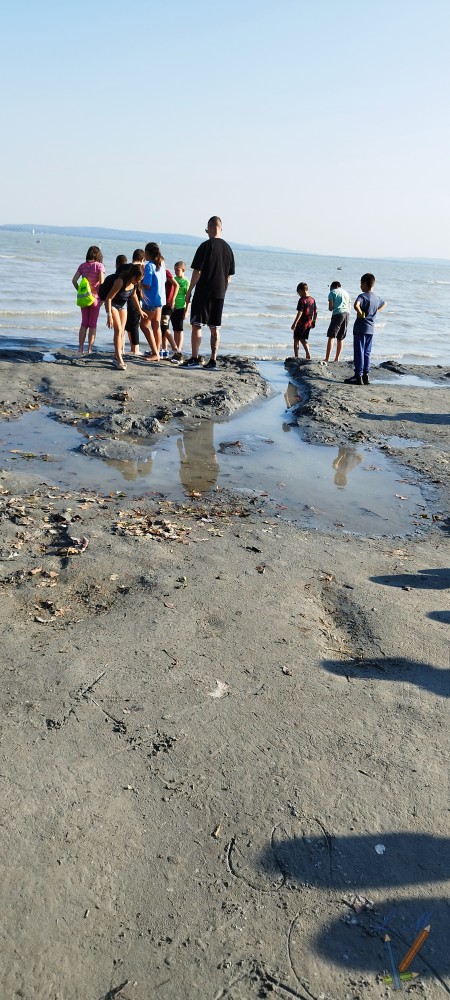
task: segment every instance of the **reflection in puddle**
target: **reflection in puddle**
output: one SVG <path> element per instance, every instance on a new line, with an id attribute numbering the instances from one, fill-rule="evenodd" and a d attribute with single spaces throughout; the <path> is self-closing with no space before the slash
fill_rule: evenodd
<path id="1" fill-rule="evenodd" d="M 350 471 L 362 462 L 362 456 L 354 447 L 346 446 L 339 446 L 338 456 L 333 461 L 333 468 L 335 469 L 334 482 L 337 487 L 341 489 L 345 488 L 347 484 L 347 477 Z"/>
<path id="2" fill-rule="evenodd" d="M 108 458 L 103 458 L 102 461 L 109 467 L 118 471 L 125 480 L 130 482 L 150 476 L 153 466 L 153 460 L 156 454 L 156 451 L 151 455 L 141 462 L 130 460 L 123 460 Z"/>
<path id="3" fill-rule="evenodd" d="M 418 487 L 416 475 L 394 464 L 382 450 L 345 445 L 334 446 L 306 444 L 296 423 L 289 423 L 285 405 L 286 375 L 281 363 L 261 364 L 262 374 L 271 381 L 275 395 L 224 422 L 201 420 L 178 426 L 178 433 L 141 442 L 145 447 L 145 460 L 123 461 L 84 456 L 79 450 L 81 428 L 64 425 L 48 418 L 45 408 L 25 414 L 18 420 L 0 423 L 0 460 L 3 468 L 26 470 L 63 489 L 83 487 L 108 493 L 125 489 L 130 497 L 159 493 L 178 501 L 193 493 L 203 494 L 225 487 L 262 498 L 258 506 L 269 514 L 287 518 L 303 527 L 337 529 L 363 534 L 406 534 L 427 526 L 417 520 L 417 512 L 423 511 L 424 495 L 428 504 L 435 496 L 431 488 Z M 44 451 L 51 456 L 51 462 L 44 462 L 39 456 Z M 406 476 L 408 484 L 399 487 L 399 480 Z M 33 455 L 27 461 L 18 451 Z"/>
<path id="4" fill-rule="evenodd" d="M 186 492 L 209 492 L 216 484 L 219 473 L 219 466 L 214 445 L 214 425 L 212 421 L 202 421 L 200 426 L 184 429 L 182 437 L 177 439 L 177 446 L 179 457 L 179 472 L 180 480 Z"/>
<path id="5" fill-rule="evenodd" d="M 286 403 L 286 408 L 289 409 L 300 402 L 300 396 L 298 387 L 293 383 L 289 381 L 287 388 L 284 394 L 284 398 Z"/>

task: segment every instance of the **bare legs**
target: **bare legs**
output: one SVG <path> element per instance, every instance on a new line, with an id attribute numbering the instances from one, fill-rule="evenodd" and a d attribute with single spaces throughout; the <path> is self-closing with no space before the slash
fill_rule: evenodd
<path id="1" fill-rule="evenodd" d="M 123 357 L 125 342 L 125 326 L 127 315 L 127 309 L 118 309 L 113 306 L 111 310 L 113 323 L 113 336 L 115 359 L 119 367 L 125 367 Z"/>
<path id="2" fill-rule="evenodd" d="M 200 326 L 193 324 L 192 327 L 191 341 L 192 357 L 196 358 L 199 356 L 202 336 L 202 329 Z M 216 361 L 220 342 L 220 327 L 209 327 L 210 331 L 211 360 Z M 182 341 L 182 332 L 181 334 L 181 343 Z M 177 350 L 181 350 L 181 346 Z"/>
<path id="3" fill-rule="evenodd" d="M 309 349 L 308 341 L 304 339 L 294 337 L 294 356 L 298 359 L 299 345 L 300 342 L 305 351 L 306 360 L 311 360 L 311 355 Z"/>
<path id="4" fill-rule="evenodd" d="M 339 338 L 336 342 L 336 355 L 334 360 L 336 363 L 339 359 L 342 351 L 343 345 L 343 340 Z"/>
<path id="5" fill-rule="evenodd" d="M 79 331 L 79 353 L 82 354 L 84 350 L 84 345 L 87 331 L 87 327 L 82 325 L 81 324 Z"/>

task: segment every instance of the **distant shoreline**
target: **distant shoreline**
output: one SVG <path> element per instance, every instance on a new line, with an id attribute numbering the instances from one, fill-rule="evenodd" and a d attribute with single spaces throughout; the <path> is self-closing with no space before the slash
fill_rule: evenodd
<path id="1" fill-rule="evenodd" d="M 26 224 L 8 224 L 0 225 L 0 231 L 28 233 L 32 235 L 56 235 L 81 238 L 85 237 L 91 239 L 119 239 L 134 240 L 142 242 L 147 242 L 153 238 L 158 242 L 172 244 L 181 244 L 191 246 L 197 246 L 205 236 L 197 236 L 190 234 L 179 234 L 158 232 L 112 229 L 101 227 L 71 227 L 55 226 L 33 223 Z M 295 254 L 296 255 L 305 255 L 306 251 L 296 251 L 287 248 L 267 246 L 257 246 L 233 242 L 233 248 L 240 250 L 258 250 L 266 252 Z"/>
<path id="2" fill-rule="evenodd" d="M 55 235 L 102 240 L 107 239 L 115 240 L 119 239 L 143 241 L 148 241 L 153 238 L 158 242 L 169 244 L 182 244 L 186 246 L 197 246 L 202 240 L 204 236 L 198 235 L 173 233 L 112 229 L 101 227 L 89 227 L 55 226 L 34 223 L 20 224 L 0 224 L 0 232 L 28 232 L 32 235 Z M 365 258 L 372 261 L 388 261 L 404 263 L 427 264 L 431 263 L 450 267 L 450 259 L 427 257 L 410 257 L 374 256 L 370 254 L 356 256 L 342 255 L 331 253 L 324 253 L 267 245 L 254 245 L 237 243 L 230 240 L 234 249 L 241 251 L 256 251 L 305 257 L 327 257 L 339 260 L 361 260 Z"/>

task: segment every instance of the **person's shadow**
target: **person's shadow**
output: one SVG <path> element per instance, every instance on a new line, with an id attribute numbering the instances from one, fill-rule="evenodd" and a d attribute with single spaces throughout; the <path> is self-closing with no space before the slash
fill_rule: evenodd
<path id="1" fill-rule="evenodd" d="M 450 669 L 436 667 L 426 662 L 411 660 L 405 657 L 381 657 L 370 660 L 325 660 L 321 663 L 327 671 L 336 675 L 344 676 L 348 679 L 364 681 L 370 679 L 381 681 L 394 681 L 412 684 L 437 696 L 445 698 L 450 698 Z"/>
<path id="2" fill-rule="evenodd" d="M 450 568 L 434 568 L 420 570 L 414 574 L 410 574 L 406 573 L 402 574 L 375 576 L 370 578 L 371 581 L 382 585 L 403 588 L 408 587 L 412 589 L 429 589 L 442 590 L 450 588 Z"/>
<path id="3" fill-rule="evenodd" d="M 450 838 L 428 834 L 402 831 L 377 834 L 330 836 L 318 821 L 294 820 L 296 834 L 292 835 L 280 828 L 257 860 L 257 867 L 281 886 L 304 888 L 298 914 L 292 921 L 288 936 L 288 950 L 292 968 L 299 982 L 311 981 L 311 972 L 322 978 L 321 990 L 331 987 L 326 980 L 336 974 L 336 966 L 381 974 L 389 969 L 389 957 L 384 939 L 387 932 L 391 938 L 397 966 L 421 929 L 430 924 L 430 933 L 411 969 L 440 978 L 450 974 L 450 950 L 449 946 L 450 912 L 447 898 L 440 893 L 436 898 L 432 894 L 430 884 L 447 882 L 450 877 Z M 325 905 L 330 916 L 325 923 L 316 915 Z M 414 887 L 427 886 L 425 892 L 409 890 Z M 333 996 L 341 994 L 335 981 Z"/>
<path id="4" fill-rule="evenodd" d="M 197 492 L 203 494 L 212 490 L 216 483 L 219 472 L 219 468 L 214 445 L 214 422 L 209 420 L 201 420 L 197 426 L 185 429 L 181 438 L 177 439 L 177 445 L 180 461 L 179 473 L 181 482 L 187 493 Z"/>
<path id="5" fill-rule="evenodd" d="M 405 412 L 401 412 L 394 414 L 381 414 L 369 413 L 361 411 L 357 414 L 360 419 L 364 419 L 376 421 L 383 421 L 396 422 L 407 421 L 421 424 L 444 425 L 450 424 L 450 414 L 444 413 Z"/>

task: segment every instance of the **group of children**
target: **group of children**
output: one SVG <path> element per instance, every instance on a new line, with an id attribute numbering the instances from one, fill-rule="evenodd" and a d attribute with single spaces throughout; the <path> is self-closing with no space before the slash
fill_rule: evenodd
<path id="1" fill-rule="evenodd" d="M 139 354 L 139 332 L 143 333 L 150 349 L 144 355 L 144 360 L 155 361 L 168 356 L 167 342 L 173 351 L 170 361 L 174 364 L 182 364 L 183 326 L 186 313 L 186 300 L 190 284 L 185 276 L 186 266 L 182 260 L 174 265 L 175 276 L 167 269 L 158 244 L 150 241 L 144 249 L 134 250 L 131 264 L 122 253 L 116 259 L 116 271 L 106 277 L 101 250 L 96 246 L 89 247 L 85 261 L 78 268 L 72 280 L 81 310 L 81 323 L 79 333 L 79 353 L 83 354 L 87 334 L 89 354 L 93 349 L 99 313 L 103 302 L 107 316 L 107 325 L 113 332 L 115 367 L 124 371 L 125 338 L 128 333 L 131 354 Z M 345 381 L 352 384 L 368 384 L 375 316 L 387 303 L 374 293 L 375 276 L 367 272 L 361 278 L 361 291 L 354 303 L 356 315 L 353 332 L 354 362 L 355 375 Z M 336 280 L 331 283 L 328 298 L 328 309 L 332 314 L 327 333 L 327 345 L 324 363 L 329 361 L 335 340 L 336 344 L 335 362 L 339 361 L 347 329 L 351 305 L 350 294 Z M 304 281 L 296 287 L 299 297 L 296 314 L 292 327 L 294 338 L 294 355 L 298 359 L 300 343 L 305 351 L 306 360 L 310 361 L 309 336 L 317 321 L 317 305 Z"/>
<path id="2" fill-rule="evenodd" d="M 163 357 L 168 357 L 167 341 L 172 349 L 171 363 L 182 364 L 183 325 L 186 309 L 186 298 L 190 282 L 185 278 L 186 264 L 180 260 L 174 265 L 175 276 L 167 269 L 158 244 L 151 242 L 146 245 L 145 250 L 135 249 L 130 264 L 124 254 L 117 256 L 115 273 L 106 276 L 101 249 L 95 245 L 88 248 L 85 261 L 78 268 L 71 282 L 77 290 L 77 300 L 81 308 L 81 323 L 79 333 L 79 353 L 83 354 L 87 335 L 89 353 L 93 351 L 100 308 L 104 303 L 107 316 L 107 325 L 113 332 L 114 354 L 114 366 L 122 371 L 126 368 L 124 357 L 126 333 L 128 335 L 131 354 L 139 355 L 139 331 L 143 333 L 150 349 L 144 355 L 145 361 L 156 361 Z"/>
<path id="3" fill-rule="evenodd" d="M 354 303 L 354 308 L 357 314 L 353 330 L 354 375 L 344 381 L 355 385 L 369 384 L 370 357 L 372 348 L 375 315 L 386 307 L 386 302 L 373 292 L 375 277 L 370 273 L 365 273 L 361 278 L 360 286 L 361 290 Z M 351 301 L 349 293 L 342 287 L 340 281 L 332 281 L 328 297 L 328 309 L 332 314 L 327 333 L 327 345 L 324 363 L 329 362 L 334 342 L 336 341 L 335 363 L 339 360 L 347 330 Z M 291 328 L 294 336 L 294 355 L 298 359 L 300 343 L 305 351 L 306 360 L 310 361 L 309 338 L 310 330 L 315 327 L 317 318 L 317 306 L 313 297 L 309 295 L 308 285 L 302 281 L 297 287 L 298 300 L 297 313 Z"/>

